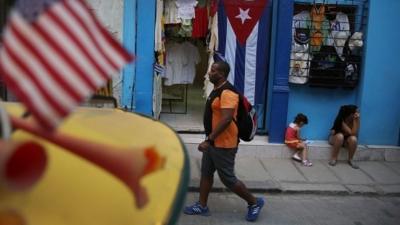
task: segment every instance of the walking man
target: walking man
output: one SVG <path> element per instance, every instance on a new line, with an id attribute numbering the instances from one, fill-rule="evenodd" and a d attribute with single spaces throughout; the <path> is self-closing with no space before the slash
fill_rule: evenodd
<path id="1" fill-rule="evenodd" d="M 239 94 L 227 89 L 231 85 L 227 80 L 230 69 L 229 64 L 222 61 L 218 61 L 213 64 L 209 73 L 209 79 L 214 84 L 214 88 L 206 102 L 204 117 L 204 125 L 207 139 L 198 145 L 198 150 L 202 152 L 201 175 L 200 186 L 199 201 L 185 208 L 183 213 L 191 215 L 200 215 L 207 216 L 211 214 L 207 205 L 208 197 L 213 184 L 213 177 L 216 170 L 223 184 L 233 192 L 246 201 L 248 205 L 248 212 L 245 220 L 252 221 L 256 220 L 264 204 L 263 198 L 257 198 L 253 196 L 242 182 L 238 180 L 234 172 L 235 158 L 238 148 L 239 139 L 238 136 L 238 129 L 234 121 L 237 115 L 239 100 Z"/>

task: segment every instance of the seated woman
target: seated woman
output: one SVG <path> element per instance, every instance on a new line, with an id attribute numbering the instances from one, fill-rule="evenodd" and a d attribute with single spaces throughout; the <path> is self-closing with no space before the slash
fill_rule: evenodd
<path id="1" fill-rule="evenodd" d="M 355 169 L 360 168 L 353 162 L 353 157 L 357 148 L 358 141 L 357 140 L 357 136 L 360 124 L 360 114 L 357 106 L 353 105 L 343 105 L 340 109 L 338 114 L 331 129 L 331 133 L 329 138 L 329 142 L 333 147 L 332 156 L 329 165 L 334 166 L 336 165 L 339 152 L 342 146 L 348 148 L 349 152 L 348 164 Z"/>

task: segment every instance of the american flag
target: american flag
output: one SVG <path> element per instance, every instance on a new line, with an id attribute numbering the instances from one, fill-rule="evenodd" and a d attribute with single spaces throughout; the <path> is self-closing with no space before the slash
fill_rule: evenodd
<path id="1" fill-rule="evenodd" d="M 18 0 L 10 14 L 2 38 L 3 45 L 0 51 L 0 74 L 4 79 L 8 87 L 27 108 L 44 128 L 54 128 L 84 99 L 89 96 L 96 90 L 101 87 L 128 62 L 134 59 L 101 25 L 87 5 L 83 0 Z"/>

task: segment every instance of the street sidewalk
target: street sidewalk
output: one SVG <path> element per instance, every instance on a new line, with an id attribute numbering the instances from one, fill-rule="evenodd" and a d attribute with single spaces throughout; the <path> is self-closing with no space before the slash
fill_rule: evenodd
<path id="1" fill-rule="evenodd" d="M 378 150 L 358 150 L 355 157 L 357 163 L 361 169 L 353 169 L 347 164 L 346 157 L 347 152 L 343 151 L 336 166 L 332 167 L 328 163 L 329 148 L 324 149 L 322 148 L 310 149 L 310 158 L 314 165 L 311 167 L 305 167 L 290 158 L 290 152 L 282 145 L 271 145 L 265 144 L 254 154 L 250 147 L 245 145 L 240 146 L 237 154 L 235 172 L 239 179 L 243 181 L 252 192 L 266 193 L 300 193 L 323 194 L 362 195 L 400 195 L 400 162 L 398 158 L 400 151 L 397 147 L 390 149 L 390 158 L 388 158 L 388 151 L 382 150 L 388 146 L 373 146 Z M 189 142 L 183 138 L 189 153 L 191 172 L 191 178 L 189 186 L 189 191 L 198 191 L 200 176 L 201 152 L 196 151 L 197 143 Z M 212 191 L 228 191 L 220 181 L 216 173 L 214 185 Z M 317 150 L 319 150 L 319 156 L 315 157 Z M 386 155 L 386 158 L 382 158 L 381 155 Z M 380 156 L 376 157 L 378 151 Z"/>
<path id="2" fill-rule="evenodd" d="M 338 161 L 337 165 L 333 167 L 328 165 L 328 161 L 322 160 L 313 160 L 313 167 L 304 167 L 298 162 L 288 159 L 254 158 L 239 157 L 236 161 L 235 172 L 239 179 L 243 181 L 248 188 L 253 192 L 269 192 L 327 194 L 357 194 L 380 195 L 400 195 L 400 162 L 370 161 L 361 161 L 357 162 L 361 169 L 354 169 L 349 166 L 346 161 Z M 198 191 L 200 175 L 200 158 L 196 157 L 190 157 L 191 171 L 191 178 L 189 186 L 189 191 Z M 214 184 L 212 191 L 228 191 L 220 181 L 216 173 Z"/>

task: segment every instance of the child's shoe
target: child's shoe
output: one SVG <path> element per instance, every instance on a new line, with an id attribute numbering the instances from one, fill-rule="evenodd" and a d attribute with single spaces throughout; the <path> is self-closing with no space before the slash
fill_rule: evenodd
<path id="1" fill-rule="evenodd" d="M 303 166 L 310 167 L 313 165 L 309 160 L 303 160 L 302 163 Z"/>
<path id="2" fill-rule="evenodd" d="M 300 156 L 299 156 L 297 152 L 292 156 L 293 161 L 294 160 L 300 162 L 302 161 Z"/>

